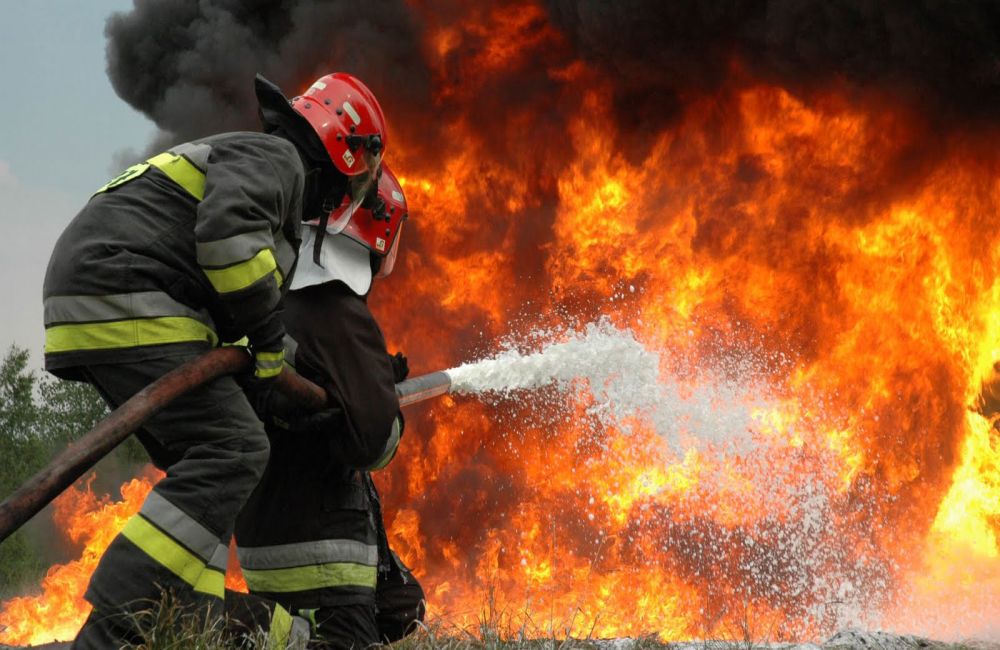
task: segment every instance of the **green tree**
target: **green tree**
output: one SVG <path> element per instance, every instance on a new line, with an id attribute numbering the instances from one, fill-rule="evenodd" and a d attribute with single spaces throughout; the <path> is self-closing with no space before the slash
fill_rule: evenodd
<path id="1" fill-rule="evenodd" d="M 94 388 L 84 383 L 64 381 L 42 375 L 28 369 L 29 354 L 25 349 L 12 345 L 0 365 L 0 499 L 5 498 L 47 463 L 68 443 L 92 428 L 108 411 Z M 34 542 L 28 530 L 19 530 L 0 545 L 0 599 L 14 595 L 22 585 L 38 581 L 50 563 Z"/>
<path id="2" fill-rule="evenodd" d="M 106 405 L 92 386 L 85 383 L 59 380 L 47 375 L 38 383 L 38 408 L 37 435 L 45 439 L 56 449 L 76 439 L 83 433 L 94 427 L 108 412 Z"/>
<path id="3" fill-rule="evenodd" d="M 47 443 L 34 435 L 37 421 L 37 408 L 34 400 L 35 374 L 27 370 L 28 354 L 26 350 L 11 347 L 0 367 L 0 496 L 4 497 L 12 492 L 33 470 L 41 466 L 46 459 Z M 0 545 L 0 597 L 10 596 L 6 592 L 33 576 L 38 575 L 44 570 L 38 554 L 31 546 L 26 531 L 20 530 Z"/>

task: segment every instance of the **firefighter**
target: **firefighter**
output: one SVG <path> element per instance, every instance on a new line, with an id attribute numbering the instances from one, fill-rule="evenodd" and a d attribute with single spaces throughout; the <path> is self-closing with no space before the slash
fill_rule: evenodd
<path id="1" fill-rule="evenodd" d="M 374 278 L 386 277 L 394 268 L 407 208 L 401 187 L 387 167 L 382 167 L 377 201 L 354 211 L 346 204 L 333 213 L 326 228 L 314 223 L 305 228 L 301 264 L 286 300 L 284 318 L 290 340 L 286 358 L 298 373 L 327 389 L 329 407 L 316 414 L 299 414 L 279 395 L 272 396 L 263 415 L 271 438 L 271 457 L 263 476 L 236 522 L 238 560 L 251 593 L 276 602 L 311 622 L 315 648 L 364 648 L 377 643 L 395 641 L 412 631 L 423 615 L 423 591 L 411 572 L 388 547 L 379 499 L 369 472 L 384 468 L 394 456 L 404 427 L 394 387 L 408 372 L 404 355 L 389 356 L 383 335 L 366 302 Z"/>
<path id="2" fill-rule="evenodd" d="M 254 358 L 254 381 L 266 386 L 280 374 L 284 354 L 281 300 L 296 267 L 302 222 L 328 212 L 331 205 L 359 203 L 374 184 L 385 142 L 385 119 L 375 97 L 358 79 L 339 73 L 322 77 L 290 103 L 276 86 L 258 76 L 254 85 L 265 132 L 222 133 L 179 145 L 129 168 L 97 191 L 60 237 L 49 262 L 44 285 L 45 367 L 58 377 L 90 381 L 111 407 L 116 407 L 155 379 L 216 345 L 246 336 Z M 242 390 L 232 377 L 221 377 L 187 393 L 149 420 L 137 435 L 155 466 L 167 473 L 107 549 L 91 579 L 85 597 L 94 607 L 73 648 L 112 648 L 136 639 L 135 612 L 166 595 L 198 619 L 220 610 L 229 541 L 237 514 L 264 471 L 268 455 L 268 437 Z"/>

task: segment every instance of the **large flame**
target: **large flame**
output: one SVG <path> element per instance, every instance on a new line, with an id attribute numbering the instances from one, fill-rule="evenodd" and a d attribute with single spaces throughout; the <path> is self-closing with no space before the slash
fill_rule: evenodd
<path id="1" fill-rule="evenodd" d="M 0 643 L 21 645 L 26 644 L 34 645 L 55 641 L 73 639 L 92 609 L 83 597 L 90 577 L 104 551 L 129 519 L 137 512 L 154 485 L 164 474 L 148 466 L 140 477 L 124 483 L 120 488 L 120 500 L 113 501 L 108 495 L 98 496 L 90 488 L 96 476 L 92 474 L 67 490 L 53 502 L 53 519 L 69 540 L 80 548 L 79 559 L 50 568 L 41 583 L 40 594 L 13 598 L 0 606 Z M 226 579 L 226 588 L 239 591 L 247 591 L 237 563 L 233 562 Z"/>
<path id="2" fill-rule="evenodd" d="M 41 594 L 15 598 L 3 603 L 0 609 L 0 642 L 11 644 L 38 644 L 56 640 L 72 639 L 90 612 L 90 607 L 83 598 L 89 578 L 104 551 L 129 518 L 136 513 L 152 487 L 151 479 L 159 479 L 154 473 L 147 477 L 132 480 L 120 486 L 122 500 L 112 502 L 108 496 L 99 497 L 89 488 L 94 475 L 82 485 L 71 487 L 54 501 L 53 519 L 70 541 L 82 547 L 80 558 L 66 564 L 53 566 L 42 580 Z"/>
<path id="3" fill-rule="evenodd" d="M 483 125 L 457 120 L 448 126 L 449 141 L 471 143 L 432 162 L 404 151 L 405 186 L 415 209 L 419 251 L 373 300 L 393 342 L 433 367 L 453 364 L 471 347 L 470 329 L 495 340 L 518 328 L 573 326 L 605 315 L 663 354 L 662 376 L 683 383 L 692 396 L 711 390 L 734 365 L 747 386 L 716 407 L 749 411 L 751 426 L 729 430 L 722 416 L 708 446 L 678 424 L 681 440 L 664 440 L 652 429 L 593 428 L 584 396 L 537 414 L 553 395 L 519 396 L 494 409 L 467 398 L 445 399 L 411 423 L 401 456 L 384 482 L 392 542 L 426 580 L 433 612 L 471 625 L 488 612 L 507 615 L 514 629 L 607 636 L 655 632 L 665 639 L 752 634 L 772 638 L 818 637 L 855 623 L 947 636 L 986 633 L 1000 616 L 997 523 L 1000 512 L 1000 445 L 989 423 L 966 409 L 998 352 L 997 159 L 981 145 L 996 133 L 950 136 L 933 159 L 918 155 L 922 138 L 935 137 L 918 116 L 897 105 L 830 95 L 803 99 L 776 87 L 746 82 L 691 102 L 672 127 L 642 136 L 649 153 L 634 161 L 622 148 L 634 134 L 618 121 L 610 91 L 579 64 L 547 71 L 580 91 L 568 143 L 517 130 L 482 136 Z M 483 60 L 454 74 L 448 48 L 462 27 L 441 28 L 442 77 L 457 75 L 469 95 L 487 83 L 492 69 L 558 46 L 558 39 L 522 11 L 476 18 L 497 41 L 522 47 L 481 46 Z M 428 348 L 428 331 L 453 344 Z M 523 110 L 510 101 L 497 110 Z"/>
<path id="4" fill-rule="evenodd" d="M 453 366 L 511 334 L 538 327 L 559 331 L 604 317 L 661 354 L 661 379 L 678 383 L 681 399 L 715 395 L 702 423 L 678 422 L 669 434 L 640 418 L 625 427 L 596 420 L 588 393 L 518 395 L 499 404 L 452 396 L 410 413 L 399 457 L 379 478 L 391 543 L 424 583 L 432 613 L 463 627 L 488 622 L 534 634 L 613 636 L 655 633 L 665 640 L 702 637 L 817 638 L 849 623 L 949 637 L 987 633 L 1000 617 L 1000 442 L 990 423 L 966 409 L 1000 350 L 1000 313 L 997 132 L 942 137 L 934 157 L 909 155 L 931 131 L 917 115 L 884 100 L 830 94 L 805 98 L 771 85 L 743 81 L 691 102 L 667 128 L 641 134 L 642 156 L 629 155 L 637 136 L 616 114 L 609 89 L 585 62 L 546 67 L 539 75 L 564 83 L 550 106 L 519 106 L 515 94 L 498 106 L 511 130 L 496 133 L 481 114 L 450 114 L 433 149 L 420 142 L 395 142 L 389 157 L 402 176 L 413 216 L 396 273 L 375 290 L 371 301 L 392 343 L 421 371 Z M 531 65 L 564 46 L 534 2 L 478 11 L 447 25 L 428 17 L 428 56 L 437 63 L 437 101 L 452 107 L 473 100 L 503 68 Z M 87 613 L 79 597 L 92 563 L 53 568 L 40 598 L 3 603 L 1 643 L 68 638 Z M 568 139 L 552 141 L 529 112 L 572 111 Z M 138 503 L 130 500 L 104 529 L 111 532 Z M 472 54 L 457 52 L 472 39 L 479 45 Z M 53 580 L 72 570 L 72 585 Z"/>

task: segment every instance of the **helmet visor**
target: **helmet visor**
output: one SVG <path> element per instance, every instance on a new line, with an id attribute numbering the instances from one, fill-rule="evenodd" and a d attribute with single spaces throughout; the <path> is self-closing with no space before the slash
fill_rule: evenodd
<path id="1" fill-rule="evenodd" d="M 377 197 L 378 183 L 378 177 L 381 164 L 381 151 L 374 153 L 365 148 L 358 153 L 363 156 L 365 164 L 365 171 L 355 175 L 348 177 L 348 189 L 345 200 L 340 209 L 331 212 L 331 218 L 327 226 L 327 232 L 331 234 L 340 234 L 346 227 L 358 209 L 370 206 Z"/>

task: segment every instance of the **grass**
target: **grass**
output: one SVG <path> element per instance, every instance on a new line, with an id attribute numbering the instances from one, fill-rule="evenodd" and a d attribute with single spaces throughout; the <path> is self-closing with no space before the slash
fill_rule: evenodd
<path id="1" fill-rule="evenodd" d="M 139 631 L 139 638 L 125 647 L 129 650 L 230 650 L 237 648 L 251 650 L 267 648 L 267 633 L 260 629 L 252 630 L 238 629 L 222 616 L 204 617 L 186 608 L 167 594 L 158 602 L 151 603 L 150 607 L 138 611 L 130 615 L 132 626 Z"/>
<path id="2" fill-rule="evenodd" d="M 393 650 L 761 650 L 780 647 L 789 648 L 795 644 L 770 644 L 767 639 L 755 638 L 749 624 L 736 631 L 730 639 L 698 641 L 683 643 L 664 643 L 654 635 L 630 639 L 607 640 L 592 638 L 573 638 L 554 630 L 544 631 L 532 623 L 530 616 L 523 614 L 517 617 L 495 609 L 493 599 L 488 596 L 476 628 L 470 629 L 453 625 L 441 619 L 419 624 L 415 633 L 391 646 Z M 223 617 L 206 618 L 191 613 L 168 596 L 131 616 L 132 622 L 141 631 L 140 638 L 126 647 L 131 650 L 268 650 L 266 631 L 259 630 L 244 630 L 234 635 L 234 627 Z M 1000 650 L 1000 644 L 989 642 L 970 642 L 954 644 L 926 641 L 910 646 L 915 650 Z M 822 646 L 827 650 L 847 650 L 852 646 L 831 644 Z M 879 647 L 858 646 L 867 650 L 879 650 Z M 892 643 L 893 649 L 905 647 Z"/>

